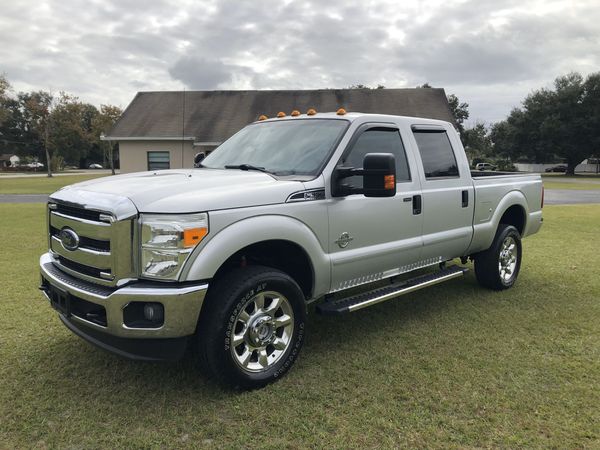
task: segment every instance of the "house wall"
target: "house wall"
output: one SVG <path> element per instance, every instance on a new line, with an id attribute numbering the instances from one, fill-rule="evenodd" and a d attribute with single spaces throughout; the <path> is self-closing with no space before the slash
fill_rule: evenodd
<path id="1" fill-rule="evenodd" d="M 194 155 L 198 150 L 193 147 L 191 140 L 187 141 L 183 141 L 183 152 L 182 149 L 182 141 L 174 141 L 159 140 L 155 141 L 119 141 L 120 165 L 120 173 L 128 173 L 148 170 L 148 152 L 153 151 L 168 151 L 170 159 L 170 169 L 185 168 L 192 168 Z"/>

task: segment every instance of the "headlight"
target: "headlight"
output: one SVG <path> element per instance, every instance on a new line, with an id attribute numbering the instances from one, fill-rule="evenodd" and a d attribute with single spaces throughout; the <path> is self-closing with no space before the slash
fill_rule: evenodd
<path id="1" fill-rule="evenodd" d="M 166 215 L 142 214 L 140 218 L 141 228 L 141 275 L 150 278 L 176 280 L 185 262 L 195 246 L 208 234 L 208 216 L 205 212 L 200 214 Z"/>

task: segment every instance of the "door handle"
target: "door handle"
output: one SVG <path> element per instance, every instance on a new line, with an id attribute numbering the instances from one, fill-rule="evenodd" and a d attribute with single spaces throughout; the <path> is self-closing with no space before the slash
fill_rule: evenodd
<path id="1" fill-rule="evenodd" d="M 422 200 L 421 195 L 414 195 L 413 198 L 413 215 L 417 215 L 421 214 L 422 210 Z"/>
<path id="2" fill-rule="evenodd" d="M 468 207 L 469 203 L 469 195 L 468 190 L 463 190 L 462 193 L 462 206 L 463 208 Z"/>

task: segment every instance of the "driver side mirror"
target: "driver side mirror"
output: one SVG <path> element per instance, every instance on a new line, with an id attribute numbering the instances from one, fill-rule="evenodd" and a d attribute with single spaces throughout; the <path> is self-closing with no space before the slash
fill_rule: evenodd
<path id="1" fill-rule="evenodd" d="M 362 194 L 368 197 L 393 197 L 396 193 L 396 173 L 395 156 L 390 153 L 370 153 L 365 155 L 362 169 L 343 167 L 339 167 L 335 169 L 332 175 L 332 196 L 337 197 L 355 194 Z M 363 189 L 357 188 L 342 183 L 343 179 L 355 176 L 363 176 Z"/>
<path id="2" fill-rule="evenodd" d="M 205 154 L 204 152 L 199 152 L 201 153 L 197 153 L 194 157 L 194 167 L 199 167 L 201 163 L 204 159 L 206 155 Z"/>

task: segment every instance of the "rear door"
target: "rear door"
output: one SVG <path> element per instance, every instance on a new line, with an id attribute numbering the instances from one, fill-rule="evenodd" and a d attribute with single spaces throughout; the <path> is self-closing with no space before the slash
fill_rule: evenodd
<path id="1" fill-rule="evenodd" d="M 398 127 L 392 124 L 376 123 L 369 123 L 361 126 L 355 133 L 337 165 L 361 168 L 366 153 L 394 153 L 396 160 L 396 170 L 397 192 L 395 197 L 379 198 L 368 198 L 361 194 L 332 198 L 328 207 L 330 231 L 329 236 L 329 251 L 331 258 L 332 282 L 331 290 L 335 291 L 383 278 L 408 270 L 419 259 L 422 245 L 421 235 L 422 215 L 413 213 L 412 202 L 413 196 L 420 195 L 420 181 L 416 169 L 414 155 L 407 155 Z M 347 183 L 355 187 L 362 187 L 362 177 L 347 178 Z"/>
<path id="2" fill-rule="evenodd" d="M 422 193 L 423 233 L 423 248 L 422 259 L 443 261 L 463 255 L 469 247 L 473 233 L 474 188 L 466 157 L 461 150 L 456 131 L 436 125 L 425 125 L 413 124 L 411 128 L 419 159 Z"/>

